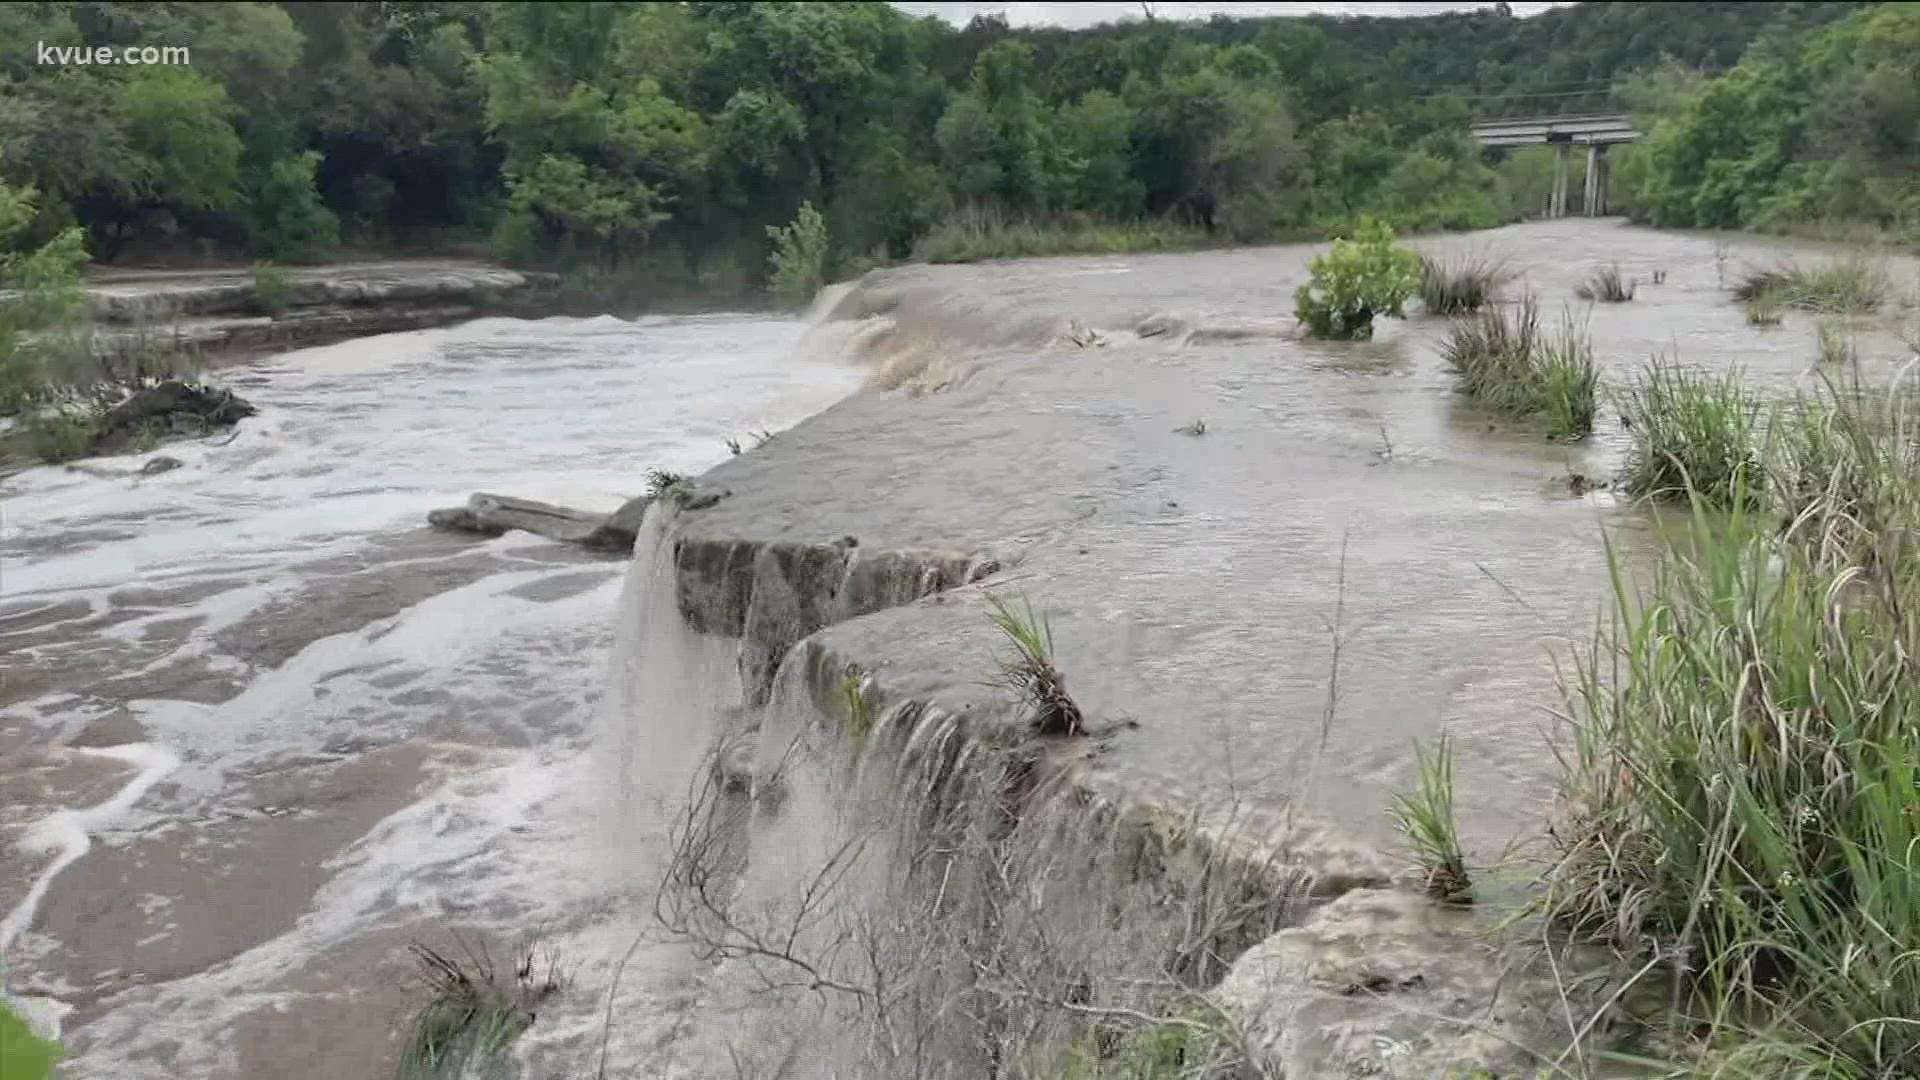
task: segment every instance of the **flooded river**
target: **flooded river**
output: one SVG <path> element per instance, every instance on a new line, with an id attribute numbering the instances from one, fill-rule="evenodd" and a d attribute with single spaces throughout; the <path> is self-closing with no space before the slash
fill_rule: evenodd
<path id="1" fill-rule="evenodd" d="M 231 438 L 165 447 L 181 468 L 140 476 L 141 456 L 23 472 L 0 491 L 0 947 L 6 993 L 69 1045 L 68 1078 L 385 1076 L 411 1008 L 409 941 L 482 943 L 504 965 L 518 940 L 557 947 L 566 988 L 526 1041 L 527 1076 L 646 1075 L 728 1076 L 721 1060 L 683 1048 L 706 999 L 703 964 L 649 936 L 649 839 L 627 834 L 612 757 L 674 757 L 666 700 L 600 725 L 625 566 L 519 534 L 479 543 L 424 530 L 424 512 L 482 490 L 604 508 L 637 491 L 652 467 L 695 472 L 730 460 L 725 440 L 787 427 L 853 393 L 870 371 L 848 361 L 855 346 L 803 349 L 801 321 L 715 315 L 706 318 L 491 321 L 294 353 L 228 373 L 228 383 L 262 409 Z M 1436 351 L 1442 320 L 1387 322 L 1374 343 L 1324 346 L 1291 337 L 1291 297 L 1312 247 L 1121 257 L 893 271 L 890 336 L 862 338 L 892 392 L 863 394 L 782 440 L 783 529 L 899 546 L 1020 545 L 1015 575 L 1057 608 L 1062 662 L 1090 715 L 1138 721 L 1109 759 L 1143 787 L 1188 788 L 1227 774 L 1253 798 L 1289 798 L 1310 781 L 1318 808 L 1378 839 L 1384 792 L 1408 780 L 1411 740 L 1445 727 L 1459 734 L 1464 810 L 1483 845 L 1526 830 L 1545 810 L 1553 646 L 1590 628 L 1602 590 L 1602 530 L 1632 537 L 1638 517 L 1605 495 L 1569 496 L 1565 474 L 1610 472 L 1624 442 L 1611 408 L 1587 444 L 1560 448 L 1458 400 Z M 1755 329 L 1723 290 L 1740 268 L 1818 249 L 1563 221 L 1435 240 L 1422 247 L 1505 259 L 1517 283 L 1586 325 L 1613 381 L 1660 352 L 1782 389 L 1809 377 L 1817 333 L 1811 316 Z M 1905 363 L 1915 266 L 1889 259 L 1894 299 L 1885 313 L 1848 325 L 1870 379 Z M 836 633 L 903 670 L 938 669 L 954 634 L 909 634 L 887 613 Z M 1591 307 L 1572 298 L 1575 283 L 1608 262 L 1644 282 L 1634 303 Z M 713 511 L 717 522 L 767 504 L 744 496 Z M 1204 719 L 1207 735 L 1156 720 L 1176 713 Z M 1174 421 L 1206 420 L 1204 439 L 1174 434 Z M 731 464 L 753 496 L 752 453 Z"/>

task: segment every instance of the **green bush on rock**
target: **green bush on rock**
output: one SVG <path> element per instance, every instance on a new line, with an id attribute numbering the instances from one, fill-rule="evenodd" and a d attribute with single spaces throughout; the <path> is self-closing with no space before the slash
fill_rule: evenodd
<path id="1" fill-rule="evenodd" d="M 1391 227 L 1375 219 L 1362 219 L 1351 238 L 1336 239 L 1331 250 L 1309 264 L 1310 280 L 1296 290 L 1296 316 L 1314 338 L 1368 340 L 1375 316 L 1402 317 L 1404 303 L 1419 290 L 1421 265 L 1418 254 L 1395 243 Z"/>

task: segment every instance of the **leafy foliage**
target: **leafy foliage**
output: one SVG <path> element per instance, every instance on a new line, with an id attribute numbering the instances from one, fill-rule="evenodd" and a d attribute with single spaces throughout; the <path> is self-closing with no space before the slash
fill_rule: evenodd
<path id="1" fill-rule="evenodd" d="M 800 307 L 811 301 L 824 285 L 828 252 L 828 233 L 824 218 L 809 201 L 802 204 L 792 223 L 782 227 L 769 227 L 769 235 L 775 243 L 770 257 L 770 287 L 777 298 L 788 307 Z"/>
<path id="2" fill-rule="evenodd" d="M 30 237 L 37 244 L 78 223 L 97 258 L 216 252 L 291 263 L 325 257 L 342 240 L 364 248 L 493 236 L 502 259 L 631 281 L 628 293 L 754 293 L 773 271 L 774 235 L 810 203 L 827 223 L 822 278 L 929 247 L 953 259 L 1046 250 L 1351 235 L 1364 215 L 1410 230 L 1489 227 L 1540 205 L 1549 155 L 1523 150 L 1492 166 L 1465 133 L 1474 113 L 1524 103 L 1507 95 L 1616 80 L 1653 127 L 1651 144 L 1616 153 L 1618 199 L 1639 213 L 1673 224 L 1769 224 L 1832 218 L 1906 222 L 1920 205 L 1913 130 L 1915 17 L 1905 5 L 1820 4 L 1571 5 L 1519 20 L 1492 9 L 1415 18 L 1331 17 L 1129 21 L 1074 32 L 984 19 L 959 29 L 882 4 L 476 4 L 443 0 L 398 4 L 97 5 L 58 1 L 0 7 L 0 39 L 82 45 L 191 42 L 192 66 L 38 66 L 15 54 L 0 59 L 0 180 L 42 193 Z"/>
<path id="3" fill-rule="evenodd" d="M 268 261 L 254 264 L 252 271 L 253 302 L 256 309 L 265 314 L 277 317 L 286 311 L 292 299 L 293 292 L 291 283 L 284 268 Z"/>
<path id="4" fill-rule="evenodd" d="M 1755 43 L 1733 69 L 1657 104 L 1639 216 L 1661 225 L 1727 227 L 1772 226 L 1852 220 L 1912 234 L 1920 225 L 1920 89 L 1920 11 L 1905 3 L 1867 5 L 1813 33 L 1767 35 Z"/>
<path id="5" fill-rule="evenodd" d="M 4 1002 L 0 1000 L 0 1075 L 10 1080 L 48 1080 L 62 1049 L 57 1043 L 40 1039 L 22 1018 L 13 1012 Z"/>
<path id="6" fill-rule="evenodd" d="M 1338 339 L 1370 339 L 1375 316 L 1402 317 L 1404 303 L 1419 290 L 1421 268 L 1419 255 L 1395 243 L 1392 227 L 1374 219 L 1364 219 L 1355 230 L 1351 239 L 1337 239 L 1329 252 L 1315 259 L 1309 266 L 1310 279 L 1295 291 L 1296 315 L 1314 337 Z"/>
<path id="7" fill-rule="evenodd" d="M 253 245 L 257 253 L 269 259 L 291 262 L 315 262 L 327 255 L 338 242 L 338 220 L 322 203 L 315 185 L 315 175 L 321 155 L 308 150 L 271 163 L 251 196 L 249 207 Z"/>
<path id="8" fill-rule="evenodd" d="M 49 373 L 46 367 L 54 351 L 67 344 L 58 339 L 61 333 L 75 329 L 83 314 L 86 300 L 79 286 L 81 268 L 87 258 L 80 229 L 68 228 L 38 246 L 25 239 L 35 216 L 36 194 L 31 188 L 13 188 L 0 180 L 0 288 L 8 291 L 0 297 L 0 416 L 14 415 L 36 403 L 46 392 Z"/>

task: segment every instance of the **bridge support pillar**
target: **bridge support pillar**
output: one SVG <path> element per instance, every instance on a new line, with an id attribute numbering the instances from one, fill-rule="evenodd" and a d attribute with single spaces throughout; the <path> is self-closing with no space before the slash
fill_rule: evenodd
<path id="1" fill-rule="evenodd" d="M 1609 169 L 1606 143 L 1589 144 L 1584 193 L 1583 212 L 1592 218 L 1607 214 Z"/>
<path id="2" fill-rule="evenodd" d="M 1558 218 L 1566 216 L 1568 205 L 1568 191 L 1570 184 L 1570 144 L 1562 142 L 1556 145 L 1556 161 L 1553 184 L 1547 215 L 1550 218 Z"/>

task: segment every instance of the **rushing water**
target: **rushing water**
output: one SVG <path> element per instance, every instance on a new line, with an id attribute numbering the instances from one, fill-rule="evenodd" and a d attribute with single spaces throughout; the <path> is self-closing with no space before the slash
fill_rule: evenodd
<path id="1" fill-rule="evenodd" d="M 609 508 L 657 467 L 692 473 L 728 459 L 725 441 L 785 427 L 851 393 L 864 376 L 790 320 L 716 318 L 493 321 L 301 352 L 228 373 L 261 412 L 232 437 L 165 447 L 181 468 L 138 476 L 139 456 L 19 474 L 0 491 L 0 945 L 6 992 L 67 1037 L 70 1077 L 362 1077 L 390 1070 L 405 1016 L 419 1001 L 405 947 L 416 939 L 510 968 L 516 942 L 540 941 L 562 978 L 519 1050 L 527 1076 L 730 1076 L 729 984 L 651 926 L 664 827 L 739 687 L 728 642 L 691 634 L 677 617 L 666 515 L 650 514 L 630 567 L 519 534 L 481 542 L 424 530 L 424 512 L 480 490 Z M 1601 587 L 1597 539 L 1609 499 L 1571 500 L 1554 474 L 1610 468 L 1623 442 L 1614 422 L 1572 451 L 1491 425 L 1448 393 L 1435 319 L 1388 324 L 1369 345 L 1296 342 L 1283 314 L 1312 248 L 1215 252 L 900 271 L 891 281 L 932 308 L 841 341 L 880 366 L 880 385 L 948 391 L 903 419 L 890 401 L 859 401 L 793 440 L 814 470 L 786 525 L 833 538 L 857 516 L 863 541 L 992 546 L 1015 536 L 1031 555 L 1019 570 L 1058 606 L 1062 656 L 1090 713 L 1143 718 L 1106 760 L 1141 776 L 1203 782 L 1223 751 L 1259 764 L 1307 761 L 1289 749 L 1325 706 L 1330 583 L 1342 582 L 1349 639 L 1338 730 L 1320 736 L 1323 800 L 1358 829 L 1379 829 L 1382 788 L 1404 777 L 1410 737 L 1460 725 L 1467 814 L 1504 831 L 1545 802 L 1538 705 L 1552 682 L 1542 639 L 1579 630 Z M 1553 304 L 1597 264 L 1667 279 L 1631 304 L 1580 310 L 1615 381 L 1656 350 L 1711 368 L 1736 363 L 1775 388 L 1807 378 L 1816 324 L 1796 315 L 1779 330 L 1746 327 L 1721 278 L 1804 247 L 1745 241 L 1722 257 L 1715 240 L 1575 220 L 1432 242 L 1496 256 Z M 773 893 L 830 839 L 807 827 L 836 813 L 820 786 L 802 787 L 786 821 L 759 836 L 748 883 Z M 1899 261 L 1888 312 L 1850 325 L 1870 378 L 1903 364 L 1914 267 Z M 951 604 L 947 637 L 892 634 L 880 617 L 842 643 L 934 672 L 978 618 Z M 975 501 L 1006 496 L 1006 445 L 1039 447 L 1027 464 L 1042 481 L 983 515 Z M 1109 356 L 1101 385 L 1058 365 L 1060 355 Z M 1192 712 L 1234 736 L 1215 742 L 1164 720 Z M 1105 355 L 1060 344 L 1091 329 L 1113 346 Z M 1174 422 L 1215 420 L 1207 439 L 1174 438 Z M 1121 571 L 1101 580 L 1076 560 L 1090 552 Z M 1161 315 L 1192 333 L 1135 333 Z M 1048 433 L 1071 426 L 1085 442 L 1055 448 Z M 971 384 L 978 364 L 1014 362 Z"/>
<path id="2" fill-rule="evenodd" d="M 455 951 L 451 933 L 505 955 L 520 935 L 580 923 L 612 896 L 605 815 L 616 781 L 588 753 L 624 567 L 520 534 L 480 543 L 425 531 L 424 513 L 482 490 L 608 509 L 643 486 L 649 467 L 698 472 L 729 455 L 725 441 L 785 427 L 855 389 L 857 369 L 799 358 L 800 322 L 719 315 L 710 318 L 494 320 L 301 352 L 225 375 L 261 411 L 232 437 L 164 447 L 181 468 L 139 477 L 143 457 L 91 461 L 85 471 L 41 468 L 8 480 L 0 552 L 4 681 L 0 927 L 7 992 L 66 1031 L 69 1077 L 372 1076 L 389 1069 L 397 1011 L 413 1007 L 402 946 L 414 936 Z"/>

